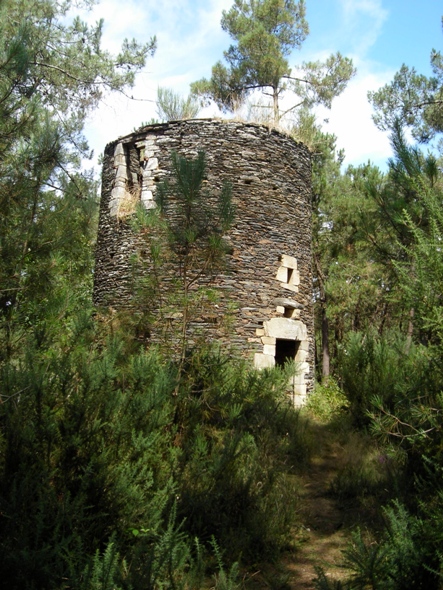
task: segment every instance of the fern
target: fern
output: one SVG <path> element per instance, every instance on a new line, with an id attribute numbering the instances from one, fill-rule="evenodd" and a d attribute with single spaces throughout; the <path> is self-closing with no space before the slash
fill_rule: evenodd
<path id="1" fill-rule="evenodd" d="M 339 580 L 329 580 L 324 571 L 321 567 L 315 566 L 316 577 L 314 581 L 316 590 L 345 590 L 350 589 L 350 585 L 346 583 Z"/>
<path id="2" fill-rule="evenodd" d="M 349 583 L 351 588 L 357 590 L 364 590 L 369 587 L 372 590 L 387 590 L 393 586 L 389 583 L 389 565 L 387 559 L 387 549 L 383 544 L 377 543 L 366 543 L 363 538 L 360 530 L 353 535 L 352 545 L 345 550 L 343 567 L 353 572 Z"/>

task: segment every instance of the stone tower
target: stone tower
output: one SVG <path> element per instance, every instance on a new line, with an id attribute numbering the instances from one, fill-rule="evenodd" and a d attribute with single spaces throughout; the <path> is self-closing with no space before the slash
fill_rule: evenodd
<path id="1" fill-rule="evenodd" d="M 232 196 L 236 211 L 234 223 L 226 236 L 232 247 L 226 269 L 215 279 L 221 296 L 210 315 L 199 318 L 194 328 L 205 334 L 205 340 L 215 340 L 249 358 L 258 369 L 283 364 L 288 358 L 299 362 L 299 372 L 294 378 L 293 388 L 294 404 L 302 403 L 313 382 L 314 343 L 313 322 L 313 296 L 311 262 L 311 163 L 308 149 L 284 134 L 257 124 L 217 120 L 187 120 L 147 126 L 107 145 L 104 156 L 99 226 L 96 256 L 94 299 L 96 305 L 122 308 L 134 306 L 130 258 L 139 246 L 127 216 L 118 215 L 128 194 L 136 195 L 147 208 L 155 207 L 156 185 L 171 174 L 171 151 L 187 157 L 195 157 L 200 150 L 206 153 L 208 187 L 218 189 L 226 179 L 232 186 Z M 229 334 L 221 327 L 223 316 L 233 314 Z"/>

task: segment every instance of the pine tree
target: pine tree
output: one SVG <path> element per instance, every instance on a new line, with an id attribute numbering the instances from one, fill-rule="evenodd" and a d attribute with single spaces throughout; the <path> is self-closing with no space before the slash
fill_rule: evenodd
<path id="1" fill-rule="evenodd" d="M 324 63 L 318 62 L 304 63 L 296 68 L 296 73 L 292 75 L 288 59 L 294 49 L 299 49 L 309 33 L 308 23 L 305 18 L 305 0 L 236 0 L 229 11 L 223 11 L 221 26 L 235 42 L 223 53 L 227 66 L 220 61 L 214 65 L 210 80 L 203 79 L 191 85 L 191 93 L 201 97 L 204 104 L 213 101 L 224 111 L 234 111 L 249 95 L 258 89 L 271 98 L 271 107 L 276 125 L 285 114 L 302 105 L 308 107 L 317 104 L 323 104 L 329 107 L 332 99 L 343 91 L 348 81 L 355 73 L 351 60 L 343 57 L 338 53 L 329 57 Z M 280 109 L 280 99 L 287 90 L 296 96 L 296 103 L 282 113 Z"/>
<path id="2" fill-rule="evenodd" d="M 189 119 L 195 118 L 198 114 L 200 108 L 195 98 L 191 96 L 184 98 L 181 97 L 170 88 L 159 87 L 157 91 L 157 113 L 161 121 L 169 121 Z"/>
<path id="3" fill-rule="evenodd" d="M 375 92 L 369 92 L 368 96 L 375 109 L 374 121 L 378 128 L 385 130 L 394 131 L 397 124 L 410 128 L 415 139 L 423 142 L 427 142 L 443 131 L 443 55 L 434 49 L 430 53 L 430 61 L 433 74 L 428 77 L 418 73 L 415 68 L 411 68 L 404 64 L 395 75 L 393 80 Z"/>
<path id="4" fill-rule="evenodd" d="M 224 239 L 224 235 L 233 222 L 235 212 L 231 198 L 231 186 L 225 182 L 219 194 L 215 195 L 205 187 L 206 165 L 204 152 L 200 152 L 195 159 L 188 159 L 176 153 L 172 153 L 172 180 L 161 183 L 157 188 L 157 202 L 159 206 L 160 219 L 155 232 L 146 232 L 146 228 L 158 216 L 156 211 L 146 212 L 140 208 L 136 223 L 139 231 L 144 234 L 150 243 L 148 263 L 150 267 L 147 283 L 150 294 L 142 293 L 142 298 L 152 300 L 157 314 L 172 313 L 181 318 L 179 341 L 181 364 L 186 355 L 189 326 L 193 319 L 201 315 L 201 306 L 214 295 L 210 288 L 213 278 L 223 267 L 228 246 Z M 171 284 L 171 268 L 177 272 L 177 280 Z M 142 272 L 140 276 L 145 277 L 148 272 Z M 170 273 L 168 278 L 163 272 Z"/>
<path id="5" fill-rule="evenodd" d="M 78 18 L 70 18 L 70 11 L 75 7 L 70 1 L 61 3 L 50 0 L 6 0 L 0 4 L 0 267 L 1 276 L 0 297 L 0 336 L 4 342 L 3 353 L 10 356 L 19 337 L 13 337 L 14 325 L 22 329 L 25 318 L 28 324 L 38 323 L 46 311 L 56 305 L 52 301 L 55 283 L 64 282 L 65 297 L 78 286 L 83 293 L 90 288 L 92 224 L 95 218 L 96 184 L 89 173 L 81 171 L 81 158 L 90 155 L 82 131 L 86 118 L 107 91 L 124 91 L 133 84 L 135 75 L 155 48 L 155 39 L 145 44 L 126 41 L 118 56 L 112 55 L 101 48 L 102 20 L 91 28 Z M 91 4 L 86 1 L 75 6 L 87 7 Z"/>

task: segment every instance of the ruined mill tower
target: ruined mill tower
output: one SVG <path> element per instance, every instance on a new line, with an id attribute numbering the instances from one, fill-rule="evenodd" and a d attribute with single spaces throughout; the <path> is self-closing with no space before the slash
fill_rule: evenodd
<path id="1" fill-rule="evenodd" d="M 208 186 L 217 190 L 228 180 L 232 186 L 232 198 L 236 211 L 234 222 L 226 236 L 231 247 L 226 266 L 216 278 L 216 286 L 220 296 L 209 313 L 203 311 L 196 327 L 207 341 L 215 340 L 248 358 L 259 369 L 282 364 L 289 358 L 298 362 L 299 371 L 293 382 L 294 403 L 301 404 L 312 385 L 314 353 L 311 253 L 311 164 L 308 148 L 284 134 L 257 124 L 217 120 L 186 120 L 150 125 L 108 144 L 104 154 L 99 225 L 96 255 L 94 298 L 96 305 L 117 308 L 131 308 L 134 304 L 133 280 L 130 262 L 140 246 L 130 222 L 130 214 L 119 215 L 128 194 L 134 195 L 148 208 L 155 208 L 156 186 L 171 175 L 171 153 L 175 151 L 186 157 L 196 157 L 198 151 L 205 151 L 206 157 Z M 227 314 L 231 317 L 229 331 L 222 324 Z"/>

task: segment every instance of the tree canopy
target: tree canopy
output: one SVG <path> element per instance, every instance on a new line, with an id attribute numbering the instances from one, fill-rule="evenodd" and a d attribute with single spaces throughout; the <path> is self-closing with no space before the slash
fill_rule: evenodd
<path id="1" fill-rule="evenodd" d="M 81 158 L 88 155 L 88 147 L 82 132 L 86 117 L 108 91 L 125 92 L 134 82 L 136 73 L 144 66 L 146 58 L 155 51 L 155 37 L 143 44 L 126 40 L 119 54 L 115 56 L 101 48 L 103 20 L 90 27 L 78 17 L 71 17 L 73 10 L 92 6 L 92 1 L 20 0 L 3 0 L 0 5 L 0 242 L 2 283 L 0 289 L 0 319 L 10 321 L 20 302 L 23 311 L 26 303 L 39 296 L 42 300 L 53 291 L 48 288 L 66 272 L 84 272 L 86 277 L 91 276 L 91 251 L 86 245 L 92 237 L 91 228 L 96 196 L 96 182 L 80 168 Z M 33 295 L 27 301 L 27 293 Z"/>
<path id="2" fill-rule="evenodd" d="M 288 59 L 294 49 L 300 49 L 309 32 L 309 28 L 305 16 L 306 11 L 304 0 L 235 0 L 229 11 L 223 11 L 221 26 L 230 35 L 234 42 L 224 54 L 226 65 L 219 60 L 212 69 L 212 75 L 209 80 L 205 78 L 191 84 L 191 92 L 202 99 L 203 105 L 213 101 L 224 111 L 232 111 L 256 90 L 260 90 L 272 99 L 273 120 L 277 122 L 285 113 L 280 111 L 280 99 L 286 91 L 292 92 L 296 98 L 294 103 L 285 112 L 289 112 L 298 106 L 312 106 L 316 104 L 323 104 L 329 107 L 333 97 L 341 93 L 355 72 L 351 59 L 343 57 L 338 53 L 329 57 L 325 62 L 310 62 L 300 64 L 293 75 Z"/>
<path id="3" fill-rule="evenodd" d="M 385 130 L 393 130 L 396 122 L 411 129 L 414 138 L 422 142 L 428 141 L 443 130 L 443 56 L 440 52 L 433 49 L 430 56 L 430 61 L 433 74 L 428 77 L 417 72 L 415 68 L 403 64 L 399 71 L 395 74 L 394 79 L 377 91 L 368 93 L 368 97 L 375 109 L 374 121 L 378 128 Z"/>

